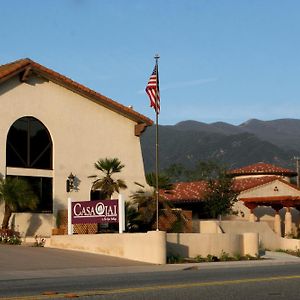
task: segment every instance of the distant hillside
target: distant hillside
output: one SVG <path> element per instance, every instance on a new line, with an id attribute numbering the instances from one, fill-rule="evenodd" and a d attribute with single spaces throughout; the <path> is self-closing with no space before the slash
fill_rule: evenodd
<path id="1" fill-rule="evenodd" d="M 295 165 L 294 156 L 300 156 L 300 120 L 290 119 L 283 119 L 271 121 L 262 121 L 253 119 L 237 126 L 222 122 L 218 122 L 210 124 L 194 121 L 184 121 L 172 126 L 160 126 L 159 130 L 160 148 L 160 169 L 163 169 L 175 163 L 179 163 L 191 169 L 198 160 L 216 160 L 226 164 L 229 168 L 238 167 L 261 161 L 272 163 L 282 166 L 289 167 L 294 169 Z M 145 131 L 141 140 L 146 172 L 153 171 L 155 163 L 155 125 Z"/>
<path id="2" fill-rule="evenodd" d="M 289 149 L 299 151 L 300 147 L 300 120 L 296 119 L 281 119 L 270 121 L 261 121 L 256 119 L 252 119 L 238 126 L 239 128 L 243 130 L 254 134 L 261 139 L 268 141 L 286 149 Z"/>

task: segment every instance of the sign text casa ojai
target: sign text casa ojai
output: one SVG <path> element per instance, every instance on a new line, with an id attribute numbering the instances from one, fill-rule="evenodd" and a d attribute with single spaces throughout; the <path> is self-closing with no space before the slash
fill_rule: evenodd
<path id="1" fill-rule="evenodd" d="M 118 208 L 118 200 L 97 200 L 95 201 L 90 201 L 72 202 L 72 224 L 95 223 L 119 223 Z"/>

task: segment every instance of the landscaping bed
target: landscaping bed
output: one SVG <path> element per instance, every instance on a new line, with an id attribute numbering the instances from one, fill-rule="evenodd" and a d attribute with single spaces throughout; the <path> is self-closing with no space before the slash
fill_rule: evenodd
<path id="1" fill-rule="evenodd" d="M 237 254 L 233 256 L 231 256 L 227 253 L 223 251 L 219 257 L 209 254 L 205 257 L 199 255 L 193 258 L 185 258 L 175 254 L 171 254 L 167 256 L 167 262 L 168 264 L 187 263 L 195 263 L 214 262 L 235 261 L 255 260 L 259 260 L 264 259 L 260 257 L 260 255 L 255 256 L 247 255 L 243 256 L 239 254 Z"/>

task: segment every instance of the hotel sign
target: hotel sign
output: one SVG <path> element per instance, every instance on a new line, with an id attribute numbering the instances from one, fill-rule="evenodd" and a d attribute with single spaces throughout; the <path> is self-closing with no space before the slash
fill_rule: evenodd
<path id="1" fill-rule="evenodd" d="M 90 201 L 72 202 L 71 210 L 72 212 L 72 224 L 98 223 L 119 223 L 118 208 L 118 200 L 105 200 L 101 201 L 97 200 L 95 201 Z"/>

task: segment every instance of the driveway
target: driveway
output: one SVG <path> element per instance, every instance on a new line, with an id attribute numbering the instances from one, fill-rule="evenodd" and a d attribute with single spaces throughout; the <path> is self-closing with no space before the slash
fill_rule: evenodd
<path id="1" fill-rule="evenodd" d="M 74 273 L 89 274 L 97 270 L 97 271 L 109 269 L 120 268 L 149 266 L 149 264 L 125 259 L 107 256 L 76 251 L 39 247 L 4 245 L 0 245 L 0 279 L 17 278 L 24 276 L 36 274 L 36 276 L 40 276 L 42 273 L 44 277 L 51 274 Z"/>

